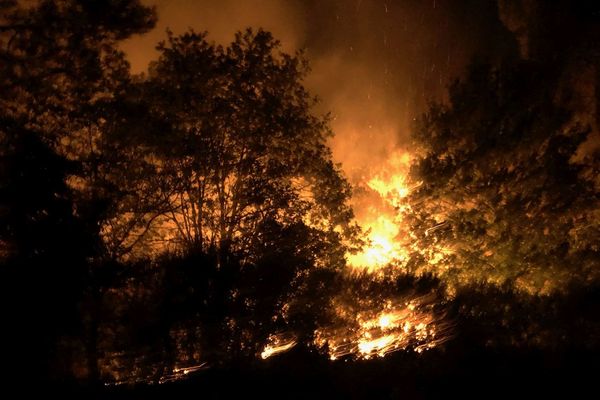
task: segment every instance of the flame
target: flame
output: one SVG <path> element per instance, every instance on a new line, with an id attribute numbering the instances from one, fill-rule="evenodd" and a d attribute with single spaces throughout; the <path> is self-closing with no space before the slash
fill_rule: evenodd
<path id="1" fill-rule="evenodd" d="M 443 321 L 443 316 L 436 314 L 433 310 L 433 299 L 426 297 L 418 297 L 399 303 L 388 301 L 384 307 L 376 310 L 368 309 L 353 316 L 342 306 L 336 310 L 341 321 L 338 328 L 332 327 L 316 331 L 315 344 L 328 352 L 330 359 L 334 360 L 347 356 L 366 359 L 374 357 L 382 357 L 394 351 L 412 349 L 418 352 L 433 348 L 446 341 L 451 336 L 447 333 L 450 327 L 448 323 Z"/>
<path id="2" fill-rule="evenodd" d="M 366 238 L 367 245 L 358 254 L 349 254 L 347 257 L 349 265 L 355 269 L 365 269 L 369 272 L 375 272 L 388 265 L 406 260 L 409 254 L 402 238 L 407 234 L 403 231 L 402 220 L 402 213 L 408 210 L 408 205 L 405 200 L 414 187 L 409 184 L 407 177 L 411 159 L 409 153 L 399 150 L 392 154 L 379 170 L 375 171 L 367 181 L 364 195 L 365 199 L 355 199 L 354 207 L 357 212 L 357 221 L 367 233 Z"/>
<path id="3" fill-rule="evenodd" d="M 287 351 L 294 347 L 297 343 L 297 339 L 292 335 L 288 333 L 280 333 L 278 334 L 273 334 L 268 337 L 267 342 L 263 349 L 261 353 L 261 358 L 266 359 L 270 357 Z"/>
<path id="4" fill-rule="evenodd" d="M 315 335 L 315 344 L 319 347 L 326 349 L 332 360 L 346 356 L 367 359 L 374 357 L 382 357 L 394 351 L 410 349 L 420 352 L 433 348 L 446 341 L 450 336 L 450 325 L 443 317 L 433 311 L 433 306 L 437 300 L 427 296 L 408 296 L 402 300 L 387 299 L 384 306 L 379 308 L 367 300 L 361 305 L 361 298 L 349 303 L 340 302 L 336 307 L 337 316 L 340 322 L 337 326 L 318 330 Z M 366 179 L 366 188 L 363 185 L 362 198 L 355 198 L 353 206 L 357 214 L 357 220 L 366 232 L 366 244 L 360 253 L 346 255 L 351 271 L 364 271 L 382 280 L 393 278 L 402 268 L 409 259 L 409 252 L 419 250 L 418 245 L 411 242 L 413 237 L 403 222 L 403 218 L 411 209 L 408 197 L 423 182 L 410 182 L 408 174 L 412 159 L 408 152 L 397 150 L 376 170 Z M 356 306 L 363 307 L 363 311 L 358 313 L 354 312 Z M 425 249 L 430 252 L 439 249 Z M 441 252 L 442 256 L 448 254 Z"/>
<path id="5" fill-rule="evenodd" d="M 166 374 L 161 377 L 157 383 L 162 384 L 177 381 L 186 378 L 188 375 L 208 368 L 208 364 L 205 362 L 197 365 L 178 368 L 174 368 L 171 374 Z"/>
<path id="6" fill-rule="evenodd" d="M 358 254 L 348 254 L 348 261 L 351 266 L 358 268 L 365 268 L 371 272 L 396 260 L 404 257 L 404 253 L 396 240 L 400 231 L 398 226 L 395 221 L 384 215 L 380 215 L 373 220 L 361 225 L 368 231 L 367 244 Z"/>
<path id="7" fill-rule="evenodd" d="M 439 300 L 432 295 L 424 296 L 410 295 L 400 298 L 395 294 L 384 295 L 376 289 L 362 294 L 352 291 L 339 294 L 334 303 L 334 318 L 330 325 L 317 329 L 314 333 L 314 345 L 327 353 L 331 360 L 346 357 L 365 359 L 380 357 L 399 350 L 412 350 L 419 353 L 436 347 L 451 337 L 451 325 L 446 318 L 433 308 Z M 411 159 L 409 153 L 400 150 L 393 153 L 383 165 L 367 177 L 360 177 L 366 184 L 360 185 L 353 201 L 358 223 L 364 228 L 366 244 L 358 254 L 347 254 L 349 272 L 366 272 L 370 275 L 349 274 L 360 279 L 372 279 L 376 282 L 390 282 L 402 272 L 411 252 L 420 252 L 432 266 L 453 251 L 449 249 L 430 247 L 421 249 L 403 222 L 406 213 L 411 212 L 409 197 L 412 191 L 420 186 L 422 182 L 409 182 L 408 175 Z M 261 354 L 263 359 L 286 351 L 296 345 L 296 339 L 288 335 L 271 335 Z M 445 226 L 445 221 L 430 228 L 432 232 Z M 378 302 L 373 299 L 377 296 L 381 297 Z"/>

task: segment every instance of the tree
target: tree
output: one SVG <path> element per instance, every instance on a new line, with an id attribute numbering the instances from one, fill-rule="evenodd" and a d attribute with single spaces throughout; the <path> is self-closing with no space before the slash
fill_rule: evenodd
<path id="1" fill-rule="evenodd" d="M 496 67 L 473 63 L 464 80 L 449 87 L 449 105 L 433 105 L 419 121 L 413 136 L 418 152 L 417 161 L 412 171 L 412 178 L 423 183 L 411 196 L 412 211 L 407 218 L 418 246 L 409 265 L 415 271 L 433 271 L 457 285 L 479 282 L 498 284 L 511 283 L 520 289 L 535 293 L 548 293 L 573 280 L 584 282 L 597 279 L 599 188 L 590 170 L 598 170 L 598 163 L 577 163 L 576 154 L 590 131 L 591 127 L 579 124 L 563 100 L 566 89 L 561 75 L 550 66 L 532 61 L 517 61 Z"/>
<path id="2" fill-rule="evenodd" d="M 77 309 L 83 298 L 96 290 L 95 273 L 89 273 L 104 253 L 99 239 L 98 218 L 105 211 L 96 196 L 90 196 L 90 186 L 72 184 L 77 176 L 93 176 L 99 169 L 93 135 L 101 124 L 103 113 L 128 76 L 128 69 L 122 53 L 117 50 L 117 41 L 152 27 L 155 19 L 153 10 L 133 0 L 106 0 L 95 2 L 64 0 L 44 0 L 23 7 L 16 1 L 0 2 L 0 122 L 1 209 L 0 222 L 0 242 L 4 251 L 5 296 L 2 306 L 10 310 L 16 334 L 5 344 L 14 348 L 30 348 L 33 354 L 15 354 L 13 370 L 21 372 L 16 365 L 42 359 L 40 376 L 47 378 L 59 356 L 58 338 L 71 333 L 80 320 Z M 88 342 L 89 374 L 92 379 L 98 378 L 94 339 Z M 19 307 L 13 307 L 14 299 L 23 298 Z"/>
<path id="3" fill-rule="evenodd" d="M 3 79 L 0 85 L 3 95 L 0 102 L 5 120 L 3 135 L 9 140 L 13 133 L 25 128 L 38 134 L 56 153 L 78 163 L 77 168 L 69 177 L 69 183 L 77 188 L 78 203 L 77 212 L 89 221 L 88 228 L 98 231 L 98 220 L 104 218 L 112 195 L 105 193 L 112 187 L 105 187 L 105 176 L 115 172 L 106 168 L 115 159 L 105 159 L 114 153 L 104 135 L 106 121 L 115 117 L 115 107 L 130 79 L 128 65 L 122 52 L 118 50 L 117 43 L 134 33 L 145 32 L 155 24 L 154 10 L 141 6 L 137 0 L 104 0 L 96 2 L 65 0 L 45 0 L 32 7 L 19 7 L 16 2 L 7 2 L 3 10 L 3 23 L 0 27 L 2 44 L 1 57 L 4 61 L 0 66 Z"/>
<path id="4" fill-rule="evenodd" d="M 349 205 L 350 187 L 332 159 L 326 140 L 331 136 L 327 118 L 312 115 L 313 100 L 301 83 L 309 68 L 301 53 L 293 56 L 278 52 L 279 43 L 268 32 L 248 30 L 238 34 L 227 48 L 208 43 L 205 34 L 191 32 L 178 36 L 170 34 L 166 42 L 159 45 L 160 57 L 151 67 L 148 78 L 132 82 L 122 97 L 120 114 L 105 126 L 107 134 L 125 157 L 119 156 L 123 173 L 116 177 L 115 190 L 129 193 L 110 219 L 105 220 L 104 239 L 124 259 L 152 258 L 164 271 L 163 300 L 166 308 L 180 307 L 190 312 L 172 320 L 173 326 L 200 326 L 204 356 L 218 363 L 234 357 L 255 356 L 266 338 L 275 329 L 286 328 L 312 335 L 316 319 L 323 317 L 336 274 L 345 264 L 345 252 L 356 243 L 356 230 Z"/>
<path id="5" fill-rule="evenodd" d="M 351 189 L 332 160 L 326 141 L 331 134 L 326 119 L 311 115 L 312 99 L 300 83 L 308 68 L 301 55 L 292 56 L 277 52 L 278 44 L 267 31 L 237 33 L 234 41 L 227 49 L 207 42 L 206 35 L 192 32 L 176 37 L 170 34 L 167 42 L 158 46 L 162 56 L 152 66 L 149 79 L 139 84 L 139 95 L 147 110 L 151 125 L 134 131 L 139 132 L 136 145 L 144 147 L 158 169 L 154 179 L 163 182 L 163 190 L 155 191 L 155 196 L 168 200 L 169 206 L 159 222 L 169 225 L 171 237 L 184 248 L 194 248 L 206 251 L 214 247 L 222 254 L 231 253 L 244 260 L 257 260 L 262 252 L 277 245 L 277 240 L 285 239 L 283 232 L 296 226 L 304 226 L 306 238 L 297 248 L 312 243 L 312 263 L 323 264 L 328 254 L 329 265 L 343 265 L 343 248 L 333 249 L 352 237 L 354 229 L 351 223 L 352 213 L 347 203 Z"/>

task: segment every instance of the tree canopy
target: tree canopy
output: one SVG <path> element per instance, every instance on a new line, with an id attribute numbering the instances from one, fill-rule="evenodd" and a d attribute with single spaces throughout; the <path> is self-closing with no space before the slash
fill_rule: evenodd
<path id="1" fill-rule="evenodd" d="M 7 361 L 16 372 L 29 367 L 43 371 L 40 376 L 47 377 L 61 373 L 55 370 L 59 356 L 59 338 L 81 332 L 89 319 L 82 319 L 78 309 L 97 286 L 90 271 L 103 254 L 97 217 L 105 211 L 89 193 L 77 191 L 70 181 L 73 177 L 94 173 L 98 165 L 93 162 L 94 147 L 86 139 L 102 117 L 102 112 L 127 77 L 127 64 L 122 53 L 117 48 L 117 41 L 152 28 L 155 20 L 154 11 L 135 1 L 42 1 L 26 4 L 14 1 L 0 2 L 0 185 L 0 245 L 2 249 L 2 308 L 11 322 L 10 337 L 4 344 L 12 347 Z M 97 379 L 97 370 L 90 361 L 90 376 Z M 21 307 L 14 307 L 16 298 Z"/>
<path id="2" fill-rule="evenodd" d="M 170 34 L 167 41 L 159 45 L 160 57 L 152 66 L 148 78 L 133 85 L 129 102 L 137 102 L 135 114 L 115 129 L 114 137 L 137 149 L 138 158 L 154 169 L 152 176 L 140 175 L 133 179 L 144 181 L 138 197 L 163 206 L 126 210 L 128 216 L 147 223 L 141 231 L 132 231 L 133 239 L 143 246 L 145 238 L 161 242 L 170 250 L 193 249 L 207 251 L 211 248 L 249 261 L 256 260 L 266 251 L 274 251 L 292 236 L 298 239 L 293 246 L 312 260 L 312 264 L 343 265 L 344 245 L 350 244 L 355 232 L 349 205 L 350 187 L 332 160 L 327 141 L 331 134 L 326 117 L 314 116 L 311 108 L 315 101 L 303 87 L 302 80 L 308 68 L 301 54 L 293 56 L 277 52 L 279 44 L 268 32 L 248 30 L 238 35 L 227 48 L 208 42 L 205 35 L 191 32 L 178 36 Z M 121 212 L 114 222 L 128 222 Z M 145 203 L 137 201 L 135 207 Z"/>
<path id="3" fill-rule="evenodd" d="M 582 160 L 577 155 L 591 130 L 589 125 L 579 123 L 560 95 L 566 90 L 564 80 L 545 64 L 529 61 L 518 61 L 495 67 L 480 63 L 473 64 L 465 79 L 449 87 L 449 104 L 434 104 L 420 120 L 413 136 L 419 154 L 411 176 L 422 183 L 412 196 L 412 211 L 409 215 L 409 222 L 422 251 L 415 253 L 411 266 L 416 271 L 428 270 L 443 275 L 456 285 L 480 282 L 499 284 L 514 283 L 518 288 L 535 293 L 548 293 L 573 280 L 584 282 L 598 278 L 597 274 L 600 188 L 596 179 L 598 172 L 597 154 L 589 154 Z"/>
<path id="4" fill-rule="evenodd" d="M 87 378 L 97 382 L 104 363 L 112 362 L 105 343 L 137 349 L 128 338 L 137 336 L 142 328 L 169 349 L 180 344 L 175 332 L 201 330 L 201 339 L 186 335 L 186 344 L 196 341 L 220 357 L 254 353 L 276 326 L 312 332 L 313 320 L 325 312 L 335 273 L 345 264 L 345 252 L 356 243 L 356 229 L 348 202 L 351 190 L 326 145 L 332 134 L 327 116 L 314 115 L 315 100 L 301 83 L 309 68 L 303 54 L 288 55 L 279 51 L 279 43 L 266 31 L 239 32 L 226 48 L 207 41 L 207 33 L 170 34 L 158 47 L 160 55 L 147 76 L 131 76 L 123 53 L 118 48 L 118 41 L 151 28 L 156 20 L 154 10 L 134 1 L 109 0 L 96 2 L 61 0 L 44 0 L 27 7 L 11 1 L 0 3 L 1 111 L 1 201 L 0 231 L 6 288 L 3 306 L 25 286 L 29 286 L 26 315 L 45 315 L 22 326 L 24 332 L 53 331 L 38 346 L 48 362 L 84 349 Z M 146 310 L 135 318 L 121 306 L 138 298 Z M 71 334 L 84 339 L 80 344 L 64 339 Z M 124 321 L 127 315 L 133 322 L 130 330 Z"/>

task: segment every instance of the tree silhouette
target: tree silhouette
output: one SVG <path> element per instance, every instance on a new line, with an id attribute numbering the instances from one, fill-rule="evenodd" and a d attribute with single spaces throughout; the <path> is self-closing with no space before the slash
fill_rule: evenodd
<path id="1" fill-rule="evenodd" d="M 255 356 L 267 335 L 277 326 L 308 332 L 325 308 L 335 274 L 345 263 L 345 251 L 355 244 L 357 232 L 349 205 L 350 187 L 333 161 L 325 140 L 331 135 L 326 117 L 320 118 L 311 114 L 314 101 L 301 84 L 308 67 L 300 54 L 293 56 L 277 52 L 279 44 L 268 32 L 248 30 L 237 34 L 233 43 L 225 48 L 209 43 L 205 34 L 190 32 L 177 37 L 171 34 L 166 42 L 159 45 L 160 57 L 151 67 L 149 78 L 132 83 L 123 99 L 117 124 L 106 128 L 116 147 L 129 156 L 119 157 L 124 171 L 114 177 L 113 186 L 131 194 L 128 201 L 119 203 L 115 215 L 106 222 L 105 241 L 114 247 L 113 253 L 128 256 L 132 259 L 157 256 L 166 272 L 163 301 L 168 308 L 176 304 L 199 316 L 193 320 L 201 327 L 206 358 L 219 362 L 235 357 Z M 160 254 L 169 251 L 179 255 L 164 259 Z"/>
<path id="2" fill-rule="evenodd" d="M 116 42 L 134 33 L 148 30 L 154 24 L 154 12 L 135 1 L 105 1 L 93 2 L 62 0 L 44 0 L 28 6 L 11 1 L 1 2 L 0 47 L 0 92 L 1 204 L 0 242 L 4 251 L 3 307 L 13 318 L 14 333 L 5 344 L 14 348 L 30 348 L 32 354 L 14 354 L 14 372 L 21 373 L 18 367 L 33 361 L 40 370 L 37 376 L 45 377 L 61 373 L 53 370 L 59 360 L 58 338 L 65 335 L 73 335 L 95 317 L 87 308 L 82 322 L 77 308 L 87 296 L 96 297 L 95 266 L 103 253 L 97 219 L 104 211 L 97 197 L 87 195 L 83 185 L 72 184 L 77 176 L 92 176 L 98 165 L 90 155 L 94 152 L 90 134 L 102 116 L 102 108 L 122 81 L 121 77 L 127 69 L 122 55 L 116 48 Z M 93 380 L 98 378 L 94 340 L 88 340 L 88 373 Z M 20 307 L 11 307 L 11 300 L 20 298 Z"/>
<path id="3" fill-rule="evenodd" d="M 7 249 L 3 267 L 2 292 L 2 308 L 13 318 L 8 319 L 13 335 L 2 345 L 13 346 L 18 343 L 26 343 L 32 354 L 15 354 L 13 369 L 23 364 L 34 365 L 46 374 L 52 367 L 44 363 L 55 361 L 57 356 L 56 340 L 59 335 L 74 334 L 80 327 L 77 306 L 84 294 L 87 271 L 85 260 L 93 255 L 94 239 L 88 235 L 81 220 L 72 214 L 72 197 L 63 177 L 68 173 L 70 164 L 47 147 L 34 132 L 21 132 L 2 142 L 9 151 L 2 153 L 2 183 L 0 190 L 2 201 L 2 212 L 0 216 L 0 236 Z M 13 306 L 16 299 L 18 306 Z"/>
<path id="4" fill-rule="evenodd" d="M 207 42 L 206 35 L 191 32 L 178 37 L 170 35 L 168 41 L 158 46 L 162 56 L 152 66 L 149 79 L 140 83 L 138 93 L 149 114 L 143 130 L 138 129 L 137 145 L 147 149 L 158 171 L 151 179 L 161 182 L 161 190 L 149 185 L 155 202 L 165 201 L 168 205 L 154 225 L 169 229 L 168 238 L 179 243 L 179 248 L 218 249 L 221 254 L 233 253 L 242 259 L 255 261 L 278 240 L 285 240 L 284 230 L 304 225 L 306 238 L 298 246 L 313 243 L 312 263 L 326 262 L 339 266 L 343 264 L 343 249 L 333 250 L 355 233 L 351 223 L 352 213 L 347 203 L 350 193 L 349 186 L 332 160 L 326 141 L 331 134 L 326 121 L 310 114 L 313 101 L 300 82 L 308 68 L 302 57 L 276 53 L 278 44 L 269 33 L 248 31 L 239 34 L 227 49 Z M 139 126 L 140 120 L 131 120 L 132 124 Z"/>
<path id="5" fill-rule="evenodd" d="M 10 315 L 43 315 L 49 318 L 32 319 L 49 333 L 32 352 L 54 353 L 44 370 L 58 364 L 57 358 L 66 334 L 82 337 L 87 375 L 91 382 L 98 382 L 107 339 L 119 346 L 132 345 L 140 331 L 154 332 L 171 358 L 177 345 L 172 336 L 178 329 L 200 330 L 204 350 L 215 348 L 215 358 L 255 355 L 264 339 L 277 325 L 310 332 L 317 315 L 322 312 L 336 271 L 344 265 L 344 253 L 355 243 L 356 233 L 348 200 L 351 189 L 332 160 L 326 141 L 331 134 L 326 117 L 316 117 L 310 112 L 314 102 L 301 83 L 308 68 L 303 56 L 278 53 L 278 43 L 265 31 L 239 33 L 227 49 L 206 42 L 205 34 L 188 33 L 160 45 L 161 58 L 151 67 L 150 77 L 132 78 L 117 41 L 152 27 L 155 14 L 135 1 L 103 1 L 94 3 L 56 0 L 24 8 L 13 2 L 2 3 L 3 24 L 0 28 L 2 71 L 2 244 L 7 276 L 4 306 L 25 285 L 32 286 L 27 307 Z M 133 318 L 124 303 L 127 296 L 139 296 L 149 309 Z M 129 258 L 140 262 L 127 264 L 129 272 L 118 262 Z M 155 272 L 144 274 L 144 260 Z M 34 323 L 23 330 L 39 333 Z M 175 249 L 177 256 L 160 254 Z M 62 316 L 48 317 L 59 308 Z M 55 290 L 62 294 L 48 302 Z M 130 332 L 117 338 L 114 332 Z M 47 268 L 55 264 L 63 269 Z"/>

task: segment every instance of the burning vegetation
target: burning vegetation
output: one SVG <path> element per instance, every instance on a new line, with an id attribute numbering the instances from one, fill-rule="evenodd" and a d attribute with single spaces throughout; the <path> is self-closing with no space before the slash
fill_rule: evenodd
<path id="1" fill-rule="evenodd" d="M 319 329 L 315 332 L 315 345 L 326 350 L 331 360 L 347 357 L 368 359 L 374 357 L 383 357 L 392 352 L 402 350 L 412 350 L 418 353 L 435 347 L 445 342 L 451 337 L 450 324 L 439 310 L 439 300 L 432 296 L 424 296 L 406 295 L 405 299 L 387 299 L 377 302 L 365 300 L 355 304 L 347 300 L 347 302 L 337 301 L 335 308 L 335 322 L 330 326 Z"/>
<path id="2" fill-rule="evenodd" d="M 37 370 L 48 382 L 73 381 L 107 385 L 165 383 L 239 366 L 256 370 L 313 355 L 328 366 L 396 361 L 400 355 L 441 357 L 445 346 L 467 352 L 525 349 L 597 351 L 600 242 L 600 87 L 598 6 L 520 2 L 524 17 L 503 1 L 484 6 L 502 52 L 469 63 L 443 96 L 412 111 L 410 124 L 395 120 L 385 104 L 394 88 L 387 55 L 379 89 L 347 78 L 346 87 L 367 92 L 365 107 L 348 106 L 329 115 L 306 87 L 310 74 L 306 52 L 285 52 L 272 34 L 262 29 L 240 30 L 227 45 L 215 43 L 205 31 L 168 32 L 146 74 L 134 75 L 120 45 L 124 39 L 153 29 L 157 10 L 137 0 L 102 1 L 52 0 L 25 2 L 0 0 L 0 248 L 2 311 L 9 317 L 7 347 L 30 350 L 31 354 L 11 354 L 7 363 L 17 370 Z M 343 53 L 316 61 L 340 69 L 356 50 L 346 45 Z M 423 68 L 423 80 L 442 67 L 433 63 Z M 407 93 L 417 96 L 411 79 L 406 79 Z M 347 75 L 365 68 L 349 62 Z M 375 6 L 356 2 L 355 13 Z M 336 22 L 345 19 L 336 2 Z M 445 72 L 452 71 L 449 49 Z M 391 13 L 387 2 L 378 12 Z M 388 50 L 387 32 L 381 43 Z"/>

